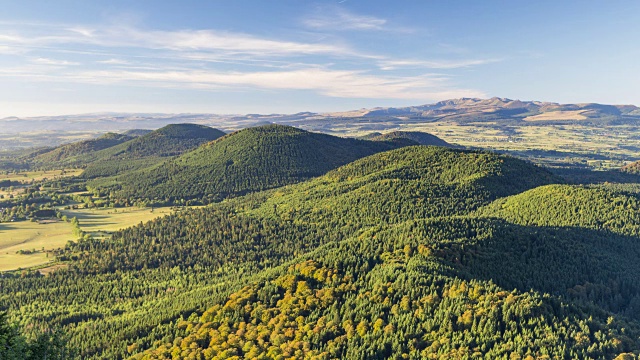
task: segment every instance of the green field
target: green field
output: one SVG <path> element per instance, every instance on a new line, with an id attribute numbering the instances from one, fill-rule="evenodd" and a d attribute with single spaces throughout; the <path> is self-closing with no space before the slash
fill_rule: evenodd
<path id="1" fill-rule="evenodd" d="M 82 173 L 83 170 L 79 169 L 68 169 L 64 170 L 33 171 L 13 173 L 4 174 L 0 174 L 0 181 L 6 180 L 19 182 L 26 183 L 33 181 L 50 180 L 58 178 L 76 176 Z"/>
<path id="2" fill-rule="evenodd" d="M 543 125 L 538 126 L 532 125 L 515 127 L 503 126 L 498 123 L 483 123 L 476 126 L 462 126 L 454 122 L 436 122 L 434 123 L 416 123 L 400 127 L 404 131 L 423 131 L 437 136 L 450 143 L 475 148 L 509 152 L 517 156 L 548 166 L 565 166 L 586 165 L 593 169 L 600 170 L 616 169 L 640 158 L 640 142 L 636 136 L 637 130 L 635 126 L 626 125 L 599 127 L 595 126 L 571 124 Z"/>
<path id="3" fill-rule="evenodd" d="M 0 224 L 0 271 L 13 270 L 19 268 L 26 268 L 44 264 L 53 259 L 52 257 L 48 258 L 46 253 L 41 250 L 50 250 L 64 246 L 68 240 L 73 239 L 72 230 L 71 226 L 67 223 L 61 221 L 43 224 L 27 221 L 20 222 L 4 223 Z M 21 250 L 36 251 L 32 254 L 17 254 Z"/>
<path id="4" fill-rule="evenodd" d="M 14 270 L 20 268 L 26 268 L 44 265 L 53 259 L 53 257 L 47 257 L 46 251 L 61 247 L 74 238 L 71 225 L 61 221 L 53 221 L 46 223 L 23 221 L 23 222 L 0 223 L 0 271 Z M 145 208 L 101 209 L 83 209 L 62 211 L 68 218 L 77 217 L 80 223 L 81 229 L 87 233 L 96 236 L 104 236 L 108 233 L 157 218 L 171 213 L 171 207 L 149 209 Z M 18 254 L 20 250 L 34 252 L 31 254 Z"/>
<path id="5" fill-rule="evenodd" d="M 129 207 L 131 208 L 107 209 L 89 209 L 67 210 L 61 212 L 69 218 L 76 217 L 79 221 L 81 229 L 87 233 L 94 235 L 100 235 L 106 232 L 111 232 L 126 228 L 143 222 L 143 223 L 161 216 L 167 215 L 171 213 L 171 207 L 161 207 L 152 209 L 146 208 Z"/>

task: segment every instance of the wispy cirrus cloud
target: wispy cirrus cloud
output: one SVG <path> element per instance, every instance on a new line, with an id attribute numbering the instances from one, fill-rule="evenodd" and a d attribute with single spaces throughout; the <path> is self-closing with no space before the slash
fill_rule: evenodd
<path id="1" fill-rule="evenodd" d="M 103 47 L 123 47 L 173 50 L 177 51 L 188 50 L 210 51 L 240 54 L 249 54 L 267 56 L 313 55 L 322 54 L 355 54 L 354 50 L 340 44 L 312 43 L 268 39 L 246 34 L 212 30 L 177 30 L 173 31 L 145 30 L 127 26 L 111 26 L 99 28 L 82 27 L 62 28 L 48 28 L 48 34 L 34 34 L 28 35 L 12 33 L 0 33 L 0 46 L 16 46 L 37 47 L 59 45 L 93 45 Z"/>
<path id="2" fill-rule="evenodd" d="M 486 59 L 439 60 L 426 60 L 404 59 L 386 59 L 378 62 L 378 66 L 383 70 L 395 70 L 401 68 L 411 68 L 448 69 L 452 69 L 463 68 L 499 62 L 504 60 L 497 58 L 490 58 Z"/>
<path id="3" fill-rule="evenodd" d="M 412 69 L 452 69 L 482 65 L 499 59 L 459 60 L 430 60 L 393 58 L 385 54 L 363 53 L 332 37 L 327 41 L 296 41 L 261 37 L 249 34 L 210 29 L 152 30 L 120 25 L 110 26 L 58 26 L 49 24 L 26 29 L 0 30 L 0 52 L 3 47 L 23 49 L 30 65 L 0 68 L 0 77 L 11 77 L 40 82 L 71 82 L 110 85 L 163 87 L 180 89 L 270 90 L 303 90 L 329 97 L 391 99 L 440 100 L 453 97 L 484 97 L 483 93 L 477 90 L 456 88 L 449 76 L 426 74 L 422 71 L 385 73 L 379 70 Z M 386 26 L 386 20 L 339 11 L 339 16 L 330 19 L 319 16 L 308 19 L 306 26 L 318 29 L 325 27 L 360 30 L 379 30 Z"/>
<path id="4" fill-rule="evenodd" d="M 315 13 L 303 19 L 302 23 L 309 28 L 323 30 L 383 30 L 388 20 L 372 16 L 355 14 L 337 6 L 330 7 L 321 7 L 317 9 Z"/>
<path id="5" fill-rule="evenodd" d="M 122 59 L 112 58 L 109 59 L 96 61 L 98 62 L 96 63 L 111 65 L 126 65 L 130 64 L 130 62 Z"/>
<path id="6" fill-rule="evenodd" d="M 484 97 L 483 93 L 475 90 L 467 89 L 456 89 L 448 86 L 448 78 L 441 75 L 426 75 L 415 77 L 380 76 L 368 74 L 362 71 L 333 70 L 318 68 L 308 68 L 289 71 L 227 72 L 200 70 L 102 70 L 75 72 L 56 76 L 43 73 L 30 75 L 41 80 L 89 83 L 96 84 L 122 84 L 171 88 L 222 89 L 304 90 L 313 91 L 329 97 L 389 99 L 444 99 L 454 97 Z M 13 70 L 10 74 L 23 77 L 28 76 L 29 72 Z"/>
<path id="7" fill-rule="evenodd" d="M 33 63 L 44 65 L 63 66 L 76 66 L 81 64 L 78 62 L 74 62 L 65 60 L 53 59 L 41 57 L 32 60 Z"/>

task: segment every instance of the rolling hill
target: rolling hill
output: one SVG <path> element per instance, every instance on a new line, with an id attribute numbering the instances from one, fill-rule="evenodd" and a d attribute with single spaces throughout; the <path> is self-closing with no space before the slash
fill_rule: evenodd
<path id="1" fill-rule="evenodd" d="M 120 189 L 116 196 L 125 197 L 173 200 L 180 199 L 205 199 L 209 202 L 250 192 L 268 189 L 305 180 L 325 173 L 330 170 L 360 158 L 379 152 L 414 143 L 410 141 L 368 141 L 335 137 L 328 135 L 309 132 L 292 127 L 277 125 L 267 125 L 246 129 L 233 133 L 178 157 L 141 171 L 127 174 L 119 177 Z"/>
<path id="2" fill-rule="evenodd" d="M 580 213 L 588 209 L 605 212 L 628 208 L 629 204 L 604 196 L 613 192 L 601 189 L 583 189 L 562 185 L 537 186 L 553 180 L 549 175 L 519 161 L 477 153 L 414 147 L 374 155 L 330 172 L 326 176 L 279 190 L 248 213 L 253 219 L 280 217 L 284 222 L 299 227 L 323 219 L 306 241 L 332 229 L 344 241 L 329 241 L 286 264 L 266 272 L 227 296 L 221 296 L 198 316 L 177 322 L 175 330 L 181 337 L 156 341 L 151 349 L 136 355 L 131 359 L 163 359 L 171 356 L 215 358 L 233 355 L 251 358 L 269 357 L 369 358 L 380 359 L 403 355 L 409 358 L 462 358 L 478 356 L 493 358 L 623 358 L 639 350 L 640 287 L 635 280 L 639 275 L 637 237 L 610 233 L 581 218 L 570 225 L 558 219 L 557 210 L 536 209 L 552 221 L 522 225 L 495 218 L 495 212 L 478 217 L 424 210 L 421 203 L 402 196 L 416 195 L 412 190 L 461 183 L 490 183 L 502 196 L 529 188 L 533 189 L 494 202 L 486 208 L 501 208 L 505 218 L 517 211 L 511 203 L 536 203 L 535 193 L 560 202 L 558 212 L 581 203 Z M 451 194 L 450 199 L 429 199 L 429 205 L 438 210 L 447 202 L 465 201 L 472 194 Z M 632 222 L 637 216 L 637 202 L 631 208 L 609 217 Z M 501 172 L 486 172 L 494 160 L 503 166 Z M 513 184 L 528 178 L 536 179 L 516 190 Z M 368 203 L 360 192 L 372 194 Z M 499 195 L 486 194 L 484 202 Z M 402 211 L 411 204 L 415 204 L 413 211 Z M 442 167 L 432 170 L 435 159 Z M 510 184 L 501 192 L 499 184 Z M 404 186 L 387 186 L 396 181 Z M 140 234 L 151 229 L 137 229 Z M 386 186 L 372 187 L 377 182 Z"/>
<path id="3" fill-rule="evenodd" d="M 420 145 L 449 147 L 456 147 L 435 136 L 424 132 L 410 131 L 392 131 L 384 134 L 376 132 L 360 137 L 364 140 L 381 141 L 388 141 L 404 139 L 412 141 Z"/>
<path id="4" fill-rule="evenodd" d="M 111 240 L 87 238 L 69 243 L 55 255 L 68 266 L 45 277 L 27 272 L 0 278 L 0 301 L 22 328 L 30 329 L 42 324 L 63 326 L 67 344 L 81 359 L 252 358 L 517 358 L 524 359 L 569 358 L 620 359 L 640 353 L 640 270 L 637 225 L 638 193 L 608 186 L 584 187 L 566 185 L 546 169 L 518 159 L 489 152 L 414 145 L 401 147 L 395 142 L 344 139 L 271 124 L 230 134 L 148 169 L 137 171 L 131 186 L 154 174 L 171 174 L 157 181 L 187 187 L 199 178 L 216 178 L 218 169 L 238 184 L 248 180 L 247 194 L 201 208 L 179 211 L 172 215 L 114 233 Z M 282 187 L 256 191 L 279 180 Z M 307 179 L 316 170 L 325 174 Z"/>
<path id="5" fill-rule="evenodd" d="M 133 137 L 137 137 L 145 135 L 153 131 L 154 130 L 140 129 L 133 129 L 123 132 L 124 135 L 132 136 Z"/>
<path id="6" fill-rule="evenodd" d="M 528 226 L 567 227 L 578 227 L 612 232 L 632 236 L 640 236 L 640 200 L 637 195 L 613 190 L 607 187 L 591 187 L 560 185 L 551 185 L 536 188 L 517 195 L 502 199 L 479 211 L 486 216 L 496 216 L 517 224 Z"/>
<path id="7" fill-rule="evenodd" d="M 201 125 L 189 124 L 173 124 L 161 128 L 118 145 L 96 152 L 88 159 L 89 163 L 82 175 L 86 179 L 111 176 L 153 165 L 169 157 L 176 156 L 193 149 L 204 143 L 214 140 L 225 135 L 222 131 Z"/>
<path id="8" fill-rule="evenodd" d="M 92 153 L 118 145 L 133 139 L 134 137 L 122 134 L 111 133 L 107 133 L 95 139 L 62 145 L 50 151 L 40 153 L 33 157 L 32 162 L 40 166 L 49 166 L 82 165 L 87 157 Z"/>
<path id="9" fill-rule="evenodd" d="M 287 262 L 305 261 L 304 256 L 312 256 L 343 269 L 347 288 L 354 286 L 355 276 L 364 281 L 372 266 L 383 257 L 392 267 L 396 258 L 381 254 L 399 247 L 403 252 L 405 242 L 417 240 L 416 236 L 379 242 L 371 235 L 389 230 L 422 218 L 460 217 L 500 196 L 512 195 L 530 188 L 556 181 L 555 177 L 545 170 L 523 161 L 490 153 L 421 146 L 410 146 L 369 156 L 302 183 L 240 197 L 205 208 L 183 212 L 115 233 L 112 241 L 90 240 L 70 244 L 59 256 L 69 263 L 69 268 L 45 278 L 4 279 L 1 298 L 12 309 L 19 309 L 25 301 L 33 302 L 32 288 L 50 299 L 42 302 L 42 311 L 25 313 L 24 323 L 43 321 L 76 325 L 70 332 L 69 346 L 78 350 L 83 358 L 118 358 L 154 346 L 154 342 L 163 339 L 170 341 L 183 331 L 175 328 L 175 322 L 181 315 L 198 314 L 228 297 L 231 292 L 252 284 L 259 278 L 268 279 Z M 425 226 L 434 231 L 429 241 L 451 236 L 455 240 L 481 230 L 482 224 L 469 230 L 452 233 L 454 226 Z M 315 251 L 329 251 L 333 253 L 348 250 L 347 258 L 334 260 Z M 85 303 L 90 298 L 93 311 L 85 307 L 71 307 L 71 302 Z M 299 130 L 284 128 L 301 136 L 309 136 Z M 442 283 L 437 282 L 419 290 L 425 291 Z M 388 305 L 399 304 L 400 299 L 394 299 Z M 122 311 L 111 312 L 115 305 Z M 484 283 L 495 293 L 501 292 Z M 361 247 L 357 252 L 348 246 Z M 398 322 L 385 320 L 397 327 Z M 83 288 L 82 294 L 72 289 Z M 73 299 L 65 296 L 73 292 Z"/>

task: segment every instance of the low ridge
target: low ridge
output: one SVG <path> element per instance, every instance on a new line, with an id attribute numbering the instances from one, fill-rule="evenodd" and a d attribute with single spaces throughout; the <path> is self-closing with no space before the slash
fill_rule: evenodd
<path id="1" fill-rule="evenodd" d="M 407 139 L 415 142 L 420 145 L 434 146 L 451 147 L 456 147 L 434 135 L 425 132 L 413 131 L 392 131 L 384 134 L 378 133 L 372 133 L 364 136 L 361 138 L 366 140 L 381 141 L 390 141 L 398 139 Z"/>

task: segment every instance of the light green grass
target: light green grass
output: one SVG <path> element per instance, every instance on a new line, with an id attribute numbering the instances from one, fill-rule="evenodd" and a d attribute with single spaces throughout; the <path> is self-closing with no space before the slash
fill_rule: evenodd
<path id="1" fill-rule="evenodd" d="M 28 221 L 5 223 L 0 224 L 0 271 L 13 270 L 19 268 L 25 268 L 45 264 L 51 260 L 42 249 L 46 251 L 58 248 L 65 245 L 67 241 L 73 239 L 72 230 L 71 226 L 67 223 L 63 222 L 57 222 L 45 224 L 40 224 Z M 16 253 L 21 250 L 35 250 L 38 252 L 28 255 Z"/>
<path id="2" fill-rule="evenodd" d="M 131 208 L 110 209 L 89 209 L 67 210 L 61 212 L 69 218 L 76 217 L 79 221 L 81 229 L 88 233 L 111 232 L 122 229 L 166 215 L 171 213 L 171 207 L 166 207 L 154 208 L 152 213 L 151 208 L 145 208 L 129 207 Z"/>
<path id="3" fill-rule="evenodd" d="M 5 180 L 16 181 L 24 183 L 28 183 L 32 181 L 40 181 L 46 179 L 50 180 L 65 177 L 76 176 L 82 173 L 82 169 L 69 169 L 65 170 L 59 170 L 37 171 L 32 171 L 15 173 L 5 174 L 0 174 L 0 181 Z"/>
<path id="4" fill-rule="evenodd" d="M 53 260 L 53 257 L 47 257 L 46 251 L 62 247 L 70 240 L 74 240 L 71 224 L 61 221 L 43 224 L 27 221 L 20 222 L 0 223 L 0 271 L 14 270 L 20 268 L 26 268 L 44 265 Z M 152 213 L 150 208 L 141 209 L 136 207 L 117 209 L 90 209 L 66 210 L 61 212 L 69 218 L 77 217 L 82 230 L 91 235 L 104 237 L 107 233 L 122 229 L 172 213 L 170 207 L 155 208 Z M 21 250 L 37 251 L 33 254 L 17 254 Z"/>

